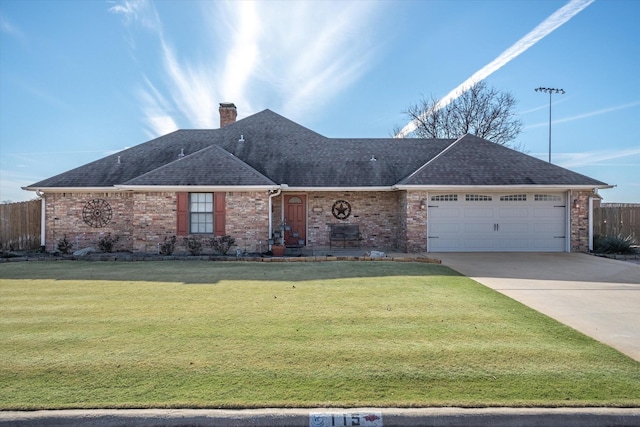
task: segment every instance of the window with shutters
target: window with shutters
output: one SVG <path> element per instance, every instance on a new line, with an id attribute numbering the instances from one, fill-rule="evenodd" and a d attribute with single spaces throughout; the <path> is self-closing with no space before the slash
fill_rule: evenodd
<path id="1" fill-rule="evenodd" d="M 225 193 L 177 193 L 177 226 L 176 235 L 201 234 L 213 234 L 217 236 L 225 235 Z"/>
<path id="2" fill-rule="evenodd" d="M 214 210 L 213 193 L 190 193 L 189 222 L 189 230 L 191 234 L 201 234 L 203 233 L 212 234 L 214 229 Z"/>

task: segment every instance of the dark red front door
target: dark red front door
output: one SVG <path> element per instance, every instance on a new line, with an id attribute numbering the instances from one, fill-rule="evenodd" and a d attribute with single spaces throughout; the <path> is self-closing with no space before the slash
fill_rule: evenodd
<path id="1" fill-rule="evenodd" d="M 303 244 L 301 245 L 306 245 L 306 195 L 286 195 L 284 200 L 285 204 L 285 220 L 287 225 L 291 228 L 289 231 L 285 231 L 285 244 L 289 246 Z"/>

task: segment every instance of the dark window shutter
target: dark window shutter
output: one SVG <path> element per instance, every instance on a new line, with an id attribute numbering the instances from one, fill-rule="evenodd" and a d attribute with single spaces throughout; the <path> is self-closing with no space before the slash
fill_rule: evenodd
<path id="1" fill-rule="evenodd" d="M 222 192 L 215 192 L 214 195 L 214 236 L 221 236 L 226 234 L 226 225 L 225 220 L 226 214 L 225 197 L 226 193 Z"/>
<path id="2" fill-rule="evenodd" d="M 176 235 L 185 235 L 189 234 L 188 226 L 189 222 L 188 219 L 188 215 L 189 197 L 187 192 L 179 192 L 181 193 L 176 193 L 177 197 L 177 222 Z"/>

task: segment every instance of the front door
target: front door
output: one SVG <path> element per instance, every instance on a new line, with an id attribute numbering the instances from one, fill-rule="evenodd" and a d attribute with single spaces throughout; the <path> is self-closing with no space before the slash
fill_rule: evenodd
<path id="1" fill-rule="evenodd" d="M 285 244 L 288 246 L 306 245 L 306 195 L 285 195 L 284 201 L 285 205 L 285 221 L 288 226 L 290 226 L 290 230 L 285 231 Z"/>

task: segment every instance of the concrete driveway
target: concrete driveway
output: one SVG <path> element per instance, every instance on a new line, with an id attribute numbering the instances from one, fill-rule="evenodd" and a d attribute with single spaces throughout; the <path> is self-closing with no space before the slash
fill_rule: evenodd
<path id="1" fill-rule="evenodd" d="M 443 264 L 483 284 L 616 349 L 640 362 L 640 265 L 628 262 L 575 253 L 428 253 L 429 257 L 440 259 Z"/>

